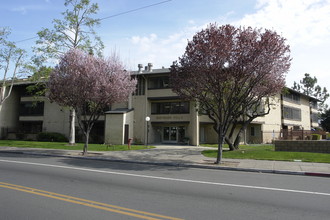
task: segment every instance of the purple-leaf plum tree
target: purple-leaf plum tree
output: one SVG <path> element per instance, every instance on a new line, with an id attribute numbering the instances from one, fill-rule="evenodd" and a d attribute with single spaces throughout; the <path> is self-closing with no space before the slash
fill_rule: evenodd
<path id="1" fill-rule="evenodd" d="M 285 74 L 289 70 L 291 60 L 289 47 L 285 42 L 286 40 L 275 32 L 270 30 L 254 29 L 250 27 L 246 28 L 237 28 L 231 25 L 219 26 L 215 24 L 210 24 L 207 28 L 195 34 L 192 40 L 188 42 L 185 52 L 171 67 L 170 82 L 174 92 L 181 96 L 182 98 L 196 102 L 199 111 L 207 114 L 214 123 L 214 128 L 218 136 L 218 153 L 216 163 L 220 163 L 222 158 L 222 147 L 227 133 L 231 125 L 240 118 L 244 118 L 244 114 L 250 110 L 261 104 L 263 99 L 268 98 L 281 91 L 285 84 Z"/>
<path id="2" fill-rule="evenodd" d="M 86 53 L 78 49 L 73 49 L 68 52 L 60 59 L 60 63 L 56 66 L 51 74 L 47 85 L 48 89 L 48 96 L 50 100 L 55 102 L 62 106 L 67 106 L 75 109 L 78 123 L 85 136 L 85 143 L 83 153 L 86 154 L 88 146 L 90 132 L 94 124 L 103 113 L 105 108 L 116 102 L 122 102 L 128 99 L 129 95 L 136 89 L 136 80 L 132 79 L 130 73 L 126 71 L 118 56 L 114 55 L 106 59 L 94 56 Z"/>

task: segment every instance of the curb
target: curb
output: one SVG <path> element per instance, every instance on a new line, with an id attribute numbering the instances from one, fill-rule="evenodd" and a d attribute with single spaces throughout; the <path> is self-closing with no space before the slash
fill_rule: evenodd
<path id="1" fill-rule="evenodd" d="M 28 152 L 20 151 L 12 151 L 0 150 L 0 154 L 1 153 L 22 154 L 39 156 L 58 157 L 89 160 L 94 160 L 114 162 L 120 162 L 136 164 L 154 165 L 167 166 L 195 168 L 206 169 L 220 170 L 235 171 L 247 172 L 260 173 L 277 174 L 292 175 L 306 176 L 323 177 L 330 177 L 330 173 L 311 172 L 299 171 L 277 170 L 258 169 L 248 168 L 244 168 L 226 167 L 206 165 L 201 164 L 187 163 L 180 163 L 162 162 L 140 161 L 134 161 L 130 160 L 130 161 L 122 159 L 114 159 L 95 157 L 74 156 L 70 155 L 60 155 L 45 153 Z"/>

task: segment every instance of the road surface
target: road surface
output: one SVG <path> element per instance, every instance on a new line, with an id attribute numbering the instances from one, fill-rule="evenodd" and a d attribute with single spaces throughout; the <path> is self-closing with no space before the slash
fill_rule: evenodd
<path id="1" fill-rule="evenodd" d="M 31 219 L 35 220 L 42 219 L 146 219 L 194 219 L 198 220 L 231 219 L 329 219 L 330 213 L 330 178 L 272 174 L 268 174 L 232 171 L 200 169 L 136 164 L 54 157 L 48 157 L 18 154 L 0 153 L 0 219 Z"/>

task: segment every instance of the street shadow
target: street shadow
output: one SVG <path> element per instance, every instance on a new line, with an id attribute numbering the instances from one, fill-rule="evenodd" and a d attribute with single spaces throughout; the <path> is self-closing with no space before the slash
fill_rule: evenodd
<path id="1" fill-rule="evenodd" d="M 185 170 L 189 168 L 187 167 L 183 167 L 179 165 L 183 161 L 171 161 L 167 163 L 163 161 L 162 164 L 152 164 L 145 162 L 131 162 L 116 161 L 116 160 L 112 161 L 99 159 L 95 160 L 96 159 L 74 158 L 59 158 L 58 161 L 62 163 L 64 163 L 68 165 L 91 169 L 104 169 L 104 170 L 108 169 L 124 171 L 176 171 Z"/>
<path id="2" fill-rule="evenodd" d="M 151 155 L 139 155 L 138 159 L 133 155 L 126 155 L 125 161 L 119 160 L 115 157 L 102 158 L 101 153 L 92 153 L 90 156 L 93 158 L 88 158 L 88 156 L 84 158 L 76 158 L 64 156 L 62 150 L 53 150 L 50 155 L 48 150 L 38 150 L 37 154 L 33 154 L 33 152 L 26 153 L 26 151 L 15 151 L 11 152 L 7 151 L 0 152 L 0 157 L 4 158 L 4 157 L 13 159 L 18 158 L 29 158 L 34 159 L 52 158 L 56 158 L 56 161 L 72 166 L 82 167 L 88 169 L 110 169 L 122 171 L 174 171 L 187 170 L 188 167 L 183 166 L 183 160 L 179 159 L 173 159 L 177 153 L 170 150 L 163 150 L 160 152 L 155 152 Z M 160 157 L 165 154 L 171 159 L 162 158 Z M 196 154 L 196 152 L 189 152 L 188 154 L 192 155 Z M 156 160 L 155 158 L 161 158 L 160 160 Z M 186 160 L 185 163 L 190 162 Z M 137 161 L 135 162 L 129 162 L 131 161 Z"/>
<path id="3" fill-rule="evenodd" d="M 4 158 L 44 158 L 47 156 L 42 155 L 32 154 L 28 154 L 21 152 L 1 152 L 0 150 L 0 157 L 2 158 L 6 157 Z"/>

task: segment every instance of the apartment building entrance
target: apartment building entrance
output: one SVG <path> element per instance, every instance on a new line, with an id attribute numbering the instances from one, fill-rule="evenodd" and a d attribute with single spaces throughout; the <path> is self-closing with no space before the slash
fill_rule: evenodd
<path id="1" fill-rule="evenodd" d="M 163 128 L 163 141 L 161 142 L 168 143 L 178 143 L 183 142 L 183 140 L 185 136 L 185 127 L 183 126 L 166 126 L 164 127 Z"/>

